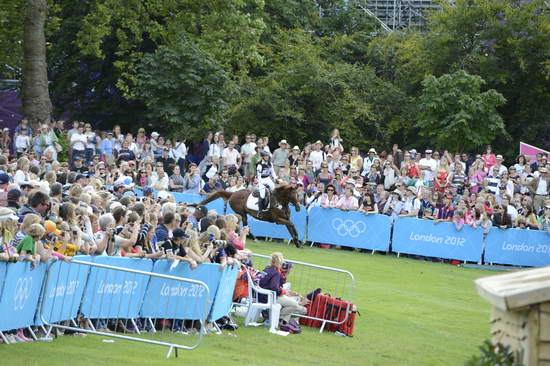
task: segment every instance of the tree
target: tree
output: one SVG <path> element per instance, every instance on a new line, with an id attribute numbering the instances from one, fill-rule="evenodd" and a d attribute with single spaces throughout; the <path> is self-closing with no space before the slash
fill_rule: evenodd
<path id="1" fill-rule="evenodd" d="M 345 63 L 336 59 L 331 63 L 322 40 L 316 39 L 309 33 L 300 30 L 282 31 L 276 35 L 271 49 L 273 58 L 267 61 L 272 65 L 265 76 L 257 77 L 244 85 L 242 94 L 230 110 L 228 128 L 233 132 L 244 134 L 250 130 L 277 140 L 285 138 L 298 144 L 319 139 L 326 141 L 332 128 L 339 128 L 348 148 L 352 143 L 364 149 L 374 145 L 378 147 L 389 142 L 408 122 L 400 117 L 410 115 L 403 111 L 410 104 L 406 96 L 391 85 L 377 78 L 372 69 L 365 65 Z"/>
<path id="2" fill-rule="evenodd" d="M 505 98 L 499 93 L 492 89 L 482 92 L 481 89 L 485 82 L 480 76 L 468 74 L 464 71 L 459 71 L 452 74 L 446 74 L 440 77 L 428 76 L 422 83 L 424 89 L 418 106 L 419 114 L 418 126 L 421 135 L 430 137 L 431 141 L 435 142 L 436 147 L 453 151 L 473 151 L 491 142 L 496 138 L 509 138 L 504 128 L 503 121 L 496 108 L 505 103 Z"/>
<path id="3" fill-rule="evenodd" d="M 48 7 L 47 0 L 29 0 L 25 1 L 24 16 L 23 51 L 22 98 L 24 115 L 29 121 L 29 123 L 35 125 L 42 122 L 49 121 L 53 107 L 49 96 L 46 55 L 45 25 Z"/>
<path id="4" fill-rule="evenodd" d="M 175 131 L 171 134 L 178 136 L 193 134 L 195 129 L 207 129 L 219 126 L 228 107 L 227 101 L 229 94 L 229 74 L 214 60 L 212 56 L 199 49 L 195 43 L 183 36 L 180 41 L 172 47 L 162 46 L 153 54 L 146 55 L 138 67 L 138 73 L 135 93 L 147 106 L 151 117 L 166 123 L 165 129 Z"/>
<path id="5" fill-rule="evenodd" d="M 437 76 L 461 70 L 480 76 L 487 82 L 487 88 L 493 88 L 503 95 L 507 101 L 499 110 L 505 122 L 506 129 L 515 140 L 529 141 L 535 145 L 544 146 L 550 137 L 548 133 L 550 122 L 550 74 L 545 66 L 550 62 L 550 7 L 546 0 L 457 0 L 450 6 L 450 2 L 442 4 L 442 10 L 434 13 L 430 18 L 430 30 L 423 39 L 422 53 L 426 61 L 430 66 L 431 73 Z M 498 148 L 507 149 L 507 145 L 500 145 L 496 142 Z"/>

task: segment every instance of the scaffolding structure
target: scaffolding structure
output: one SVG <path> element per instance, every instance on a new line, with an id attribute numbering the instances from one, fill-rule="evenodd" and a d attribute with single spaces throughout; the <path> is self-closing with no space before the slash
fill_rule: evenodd
<path id="1" fill-rule="evenodd" d="M 414 27 L 422 28 L 425 26 L 427 13 L 431 10 L 438 9 L 438 5 L 432 0 L 365 0 L 363 4 L 359 6 L 370 15 L 374 16 L 382 25 L 384 29 L 391 31 L 413 26 Z"/>

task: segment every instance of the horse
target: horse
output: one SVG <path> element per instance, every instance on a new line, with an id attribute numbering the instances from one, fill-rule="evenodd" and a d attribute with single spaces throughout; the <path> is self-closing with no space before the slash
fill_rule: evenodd
<path id="1" fill-rule="evenodd" d="M 290 213 L 289 204 L 292 204 L 296 209 L 296 211 L 300 211 L 300 205 L 297 198 L 296 192 L 296 188 L 290 185 L 285 184 L 277 187 L 273 190 L 270 200 L 270 206 L 268 210 L 262 213 L 261 218 L 258 214 L 258 211 L 247 208 L 247 201 L 252 191 L 248 189 L 243 189 L 232 193 L 224 190 L 219 190 L 213 193 L 203 201 L 192 206 L 204 205 L 219 198 L 223 198 L 225 205 L 229 204 L 233 211 L 241 216 L 245 226 L 248 225 L 247 213 L 258 220 L 285 225 L 292 238 L 292 240 L 296 247 L 300 248 L 301 244 L 298 238 L 298 233 L 294 225 L 290 220 Z"/>

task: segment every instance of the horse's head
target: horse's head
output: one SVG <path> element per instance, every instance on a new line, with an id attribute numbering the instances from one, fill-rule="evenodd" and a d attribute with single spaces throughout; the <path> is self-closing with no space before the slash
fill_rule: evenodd
<path id="1" fill-rule="evenodd" d="M 292 204 L 295 208 L 298 213 L 300 210 L 300 204 L 298 200 L 297 192 L 296 187 L 286 184 L 288 185 L 283 185 L 276 188 L 278 201 L 283 205 Z"/>

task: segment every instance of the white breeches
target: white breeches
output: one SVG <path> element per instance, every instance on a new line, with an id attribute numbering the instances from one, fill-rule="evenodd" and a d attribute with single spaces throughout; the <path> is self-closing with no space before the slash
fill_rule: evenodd
<path id="1" fill-rule="evenodd" d="M 262 199 L 265 198 L 266 190 L 265 186 L 267 185 L 271 190 L 272 191 L 274 190 L 275 186 L 274 182 L 272 181 L 271 177 L 263 178 L 260 177 L 258 180 L 259 186 L 259 190 L 260 196 Z"/>

